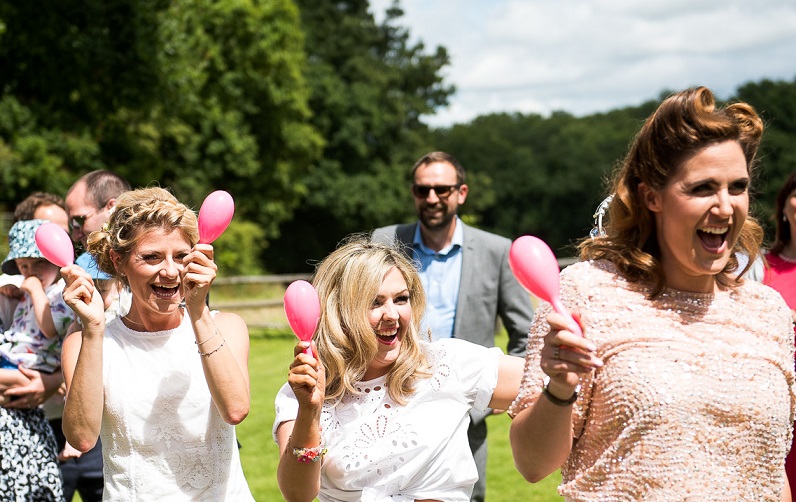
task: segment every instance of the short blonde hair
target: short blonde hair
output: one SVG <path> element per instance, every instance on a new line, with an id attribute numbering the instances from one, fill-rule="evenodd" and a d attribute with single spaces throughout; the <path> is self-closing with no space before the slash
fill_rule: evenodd
<path id="1" fill-rule="evenodd" d="M 120 194 L 107 223 L 101 229 L 91 233 L 87 240 L 87 250 L 95 257 L 99 269 L 120 279 L 127 285 L 127 277 L 120 277 L 111 258 L 111 250 L 121 257 L 121 263 L 127 262 L 133 249 L 147 230 L 154 228 L 161 228 L 167 230 L 179 229 L 193 247 L 199 239 L 197 217 L 193 211 L 180 202 L 168 191 L 159 187 L 152 187 L 133 190 Z"/>
<path id="2" fill-rule="evenodd" d="M 355 235 L 347 240 L 319 264 L 313 280 L 321 302 L 321 319 L 314 339 L 318 348 L 320 358 L 326 369 L 326 402 L 337 402 L 346 392 L 357 394 L 356 382 L 361 381 L 369 364 L 373 361 L 377 351 L 377 341 L 368 317 L 385 275 L 395 267 L 405 279 L 409 293 L 412 318 L 401 344 L 399 357 L 387 374 L 386 386 L 392 399 L 403 405 L 413 392 L 416 379 L 430 377 L 428 362 L 420 347 L 419 328 L 426 304 L 426 297 L 418 274 L 413 264 L 396 248 L 386 244 L 371 242 L 365 235 Z"/>

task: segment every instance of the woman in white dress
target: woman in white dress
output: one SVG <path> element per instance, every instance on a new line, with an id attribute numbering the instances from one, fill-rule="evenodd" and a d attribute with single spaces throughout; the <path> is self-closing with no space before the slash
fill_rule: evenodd
<path id="1" fill-rule="evenodd" d="M 499 348 L 485 348 L 462 340 L 450 339 L 432 342 L 420 339 L 419 324 L 425 308 L 425 295 L 416 270 L 399 250 L 358 237 L 338 248 L 319 265 L 314 280 L 321 302 L 321 319 L 312 346 L 314 357 L 303 353 L 310 343 L 298 342 L 287 382 L 277 395 L 274 437 L 281 451 L 278 473 L 279 486 L 286 500 L 355 501 L 402 501 L 425 500 L 468 501 L 478 474 L 466 439 L 470 407 L 505 409 L 517 394 L 523 359 L 502 354 Z"/>
<path id="2" fill-rule="evenodd" d="M 103 300 L 88 273 L 75 264 L 61 270 L 68 284 L 63 297 L 80 318 L 83 330 L 69 336 L 63 346 L 63 370 L 68 390 L 62 425 L 68 442 L 82 452 L 90 450 L 101 435 L 105 489 L 104 500 L 237 501 L 253 500 L 240 464 L 234 426 L 242 421 L 249 413 L 248 330 L 242 319 L 235 314 L 211 312 L 206 303 L 207 293 L 216 276 L 212 245 L 198 243 L 197 216 L 167 191 L 160 188 L 148 188 L 122 193 L 106 226 L 90 235 L 87 246 L 102 270 L 122 281 L 133 293 L 129 313 L 106 324 Z"/>

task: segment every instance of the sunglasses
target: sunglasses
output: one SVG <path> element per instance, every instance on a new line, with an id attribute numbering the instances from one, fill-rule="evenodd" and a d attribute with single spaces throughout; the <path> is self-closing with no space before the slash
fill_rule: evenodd
<path id="1" fill-rule="evenodd" d="M 82 229 L 87 219 L 91 217 L 99 211 L 95 210 L 87 214 L 74 216 L 70 218 L 69 223 L 70 229 L 73 231 L 77 230 Z"/>
<path id="2" fill-rule="evenodd" d="M 454 185 L 443 185 L 431 186 L 412 184 L 412 192 L 415 197 L 422 198 L 427 198 L 432 189 L 439 199 L 445 199 L 451 195 L 453 191 L 458 190 L 461 186 L 460 184 Z"/>

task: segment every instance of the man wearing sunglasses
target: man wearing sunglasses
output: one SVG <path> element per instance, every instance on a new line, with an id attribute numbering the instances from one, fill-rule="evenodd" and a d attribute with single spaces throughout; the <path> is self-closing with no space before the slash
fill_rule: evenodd
<path id="1" fill-rule="evenodd" d="M 108 219 L 110 209 L 115 206 L 117 197 L 122 193 L 131 189 L 128 182 L 113 172 L 105 170 L 100 170 L 87 173 L 77 180 L 68 191 L 65 201 L 69 220 L 70 234 L 73 241 L 84 248 L 88 235 L 92 232 L 101 228 Z"/>
<path id="2" fill-rule="evenodd" d="M 384 242 L 400 242 L 420 266 L 420 277 L 427 295 L 427 310 L 422 323 L 423 330 L 430 329 L 433 339 L 455 337 L 489 347 L 494 346 L 495 330 L 499 317 L 509 336 L 507 353 L 523 357 L 533 313 L 530 297 L 517 282 L 508 265 L 509 239 L 468 226 L 457 216 L 458 208 L 467 198 L 469 187 L 465 183 L 465 170 L 453 156 L 444 152 L 432 152 L 420 158 L 412 169 L 412 190 L 418 222 L 384 227 L 374 230 L 372 239 Z M 473 411 L 468 432 L 471 449 L 478 469 L 479 479 L 475 485 L 471 501 L 484 501 L 486 485 L 486 418 L 491 412 L 484 413 Z"/>

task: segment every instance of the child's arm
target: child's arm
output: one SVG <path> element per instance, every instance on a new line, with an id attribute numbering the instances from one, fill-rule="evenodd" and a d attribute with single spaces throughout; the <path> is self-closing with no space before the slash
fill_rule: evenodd
<path id="1" fill-rule="evenodd" d="M 41 331 L 49 340 L 59 335 L 58 334 L 53 319 L 50 304 L 41 282 L 36 276 L 28 276 L 22 281 L 21 289 L 30 295 L 33 304 L 35 317 Z"/>

